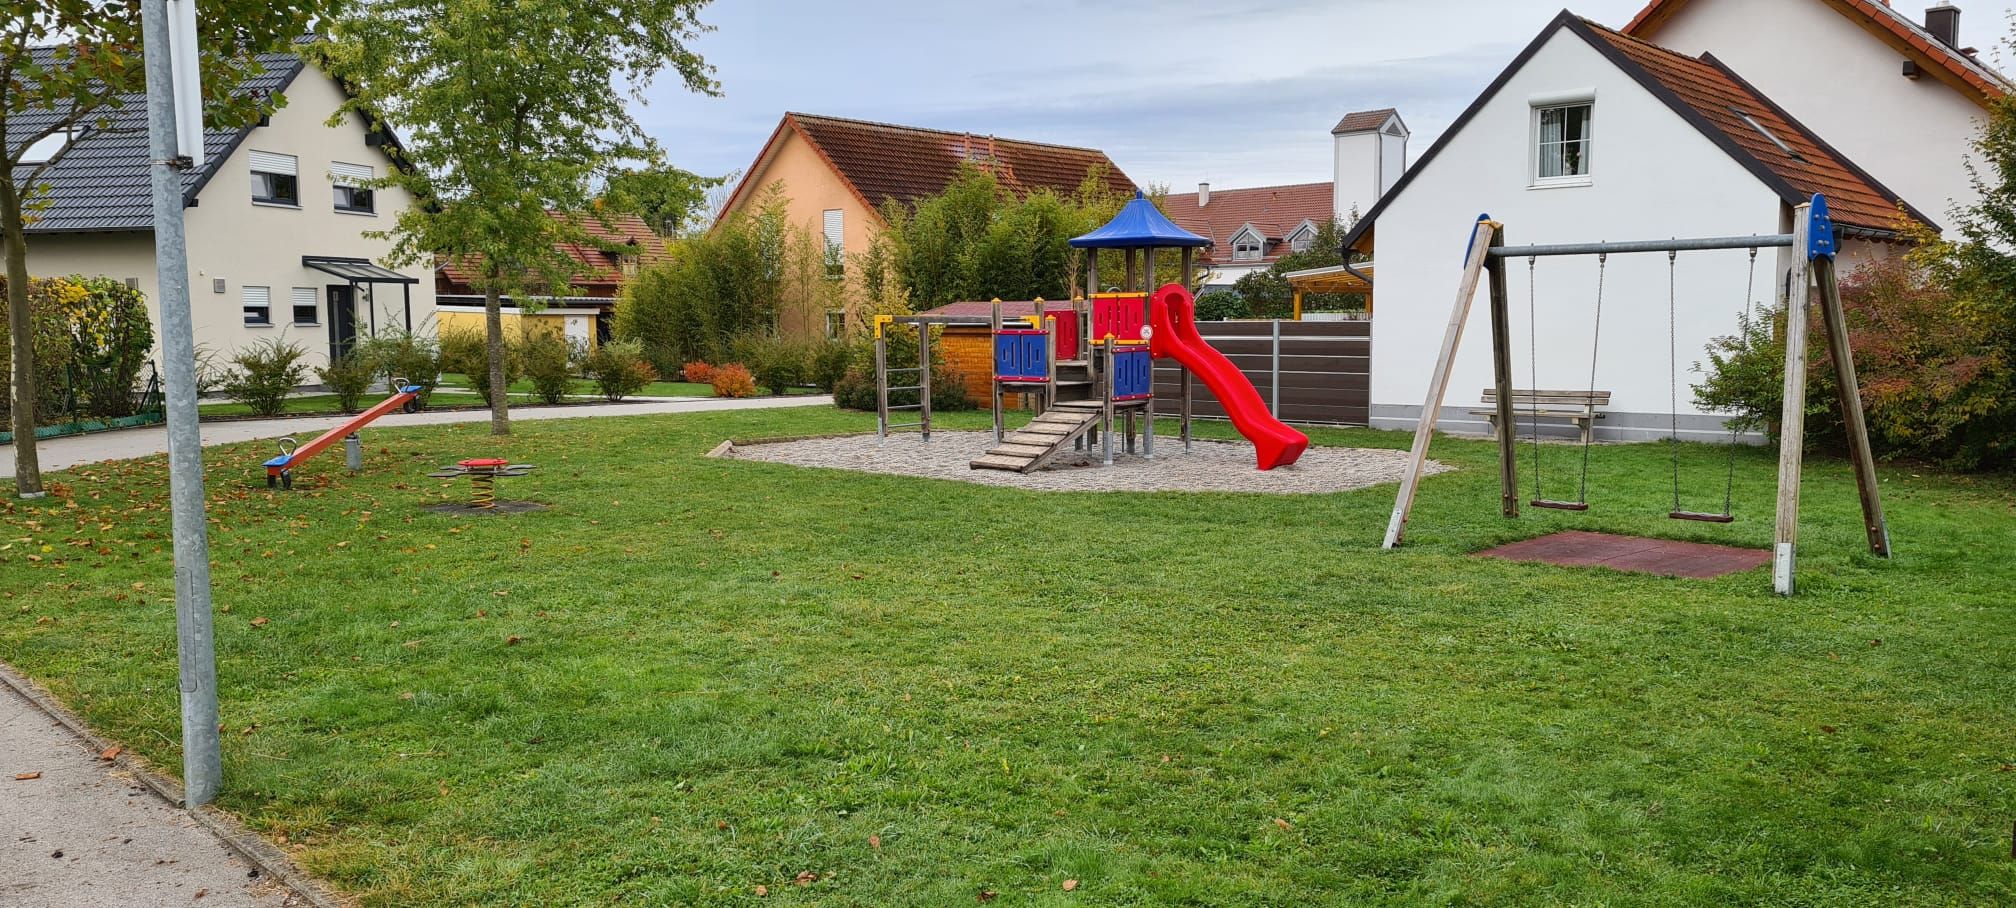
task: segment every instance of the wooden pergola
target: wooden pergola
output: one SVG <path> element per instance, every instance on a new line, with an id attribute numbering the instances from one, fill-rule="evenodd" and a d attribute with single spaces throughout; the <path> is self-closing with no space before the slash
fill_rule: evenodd
<path id="1" fill-rule="evenodd" d="M 1302 319 L 1303 297 L 1305 293 L 1338 294 L 1363 294 L 1366 299 L 1366 315 L 1371 316 L 1373 287 L 1369 280 L 1373 273 L 1373 265 L 1369 262 L 1351 266 L 1351 271 L 1340 265 L 1288 272 L 1284 276 L 1293 290 L 1293 320 Z"/>

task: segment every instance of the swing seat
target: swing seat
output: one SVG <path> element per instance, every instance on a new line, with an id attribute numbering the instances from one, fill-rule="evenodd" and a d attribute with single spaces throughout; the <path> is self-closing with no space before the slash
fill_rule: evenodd
<path id="1" fill-rule="evenodd" d="M 1733 514 L 1721 513 L 1695 512 L 1683 510 L 1676 510 L 1669 512 L 1668 517 L 1672 519 L 1725 524 L 1734 522 Z"/>
<path id="2" fill-rule="evenodd" d="M 1561 501 L 1535 498 L 1529 502 L 1530 506 L 1538 508 L 1571 511 L 1588 511 L 1589 505 L 1585 502 Z"/>

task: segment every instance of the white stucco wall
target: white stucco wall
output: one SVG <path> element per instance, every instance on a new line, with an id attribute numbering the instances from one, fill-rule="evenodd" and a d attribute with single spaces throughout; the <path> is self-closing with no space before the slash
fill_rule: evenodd
<path id="1" fill-rule="evenodd" d="M 191 308 L 196 340 L 222 356 L 265 337 L 282 337 L 306 347 L 311 365 L 325 364 L 331 340 L 326 287 L 342 280 L 301 266 L 304 254 L 379 259 L 391 250 L 390 240 L 365 238 L 364 231 L 387 229 L 411 201 L 403 189 L 377 189 L 374 216 L 335 211 L 329 169 L 331 161 L 370 165 L 381 176 L 390 164 L 384 153 L 365 144 L 365 130 L 353 120 L 331 129 L 324 121 L 343 99 L 334 82 L 310 66 L 285 91 L 289 105 L 271 115 L 270 125 L 253 129 L 199 194 L 198 204 L 185 210 L 191 285 Z M 31 236 L 29 243 L 30 273 L 42 275 L 78 274 L 137 279 L 159 332 L 158 293 L 151 232 Z M 301 206 L 296 208 L 256 205 L 251 201 L 249 157 L 252 149 L 297 156 Z M 433 279 L 426 265 L 401 269 L 420 281 L 411 288 L 413 330 L 433 333 Z M 255 327 L 243 324 L 243 286 L 271 288 L 273 326 Z M 405 325 L 405 309 L 398 285 L 377 285 L 376 322 L 380 328 Z M 316 289 L 319 324 L 296 326 L 290 322 L 293 287 Z M 359 333 L 368 335 L 374 314 L 360 297 L 357 306 Z M 225 292 L 214 292 L 214 278 L 225 279 Z"/>
<path id="2" fill-rule="evenodd" d="M 1410 428 L 1419 412 L 1461 275 L 1462 257 L 1475 217 L 1486 212 L 1504 224 L 1509 245 L 1779 232 L 1784 205 L 1779 197 L 1571 31 L 1559 31 L 1420 171 L 1380 217 L 1375 233 L 1377 279 L 1371 388 L 1375 426 Z M 1613 255 L 1608 263 L 1596 388 L 1613 392 L 1609 429 L 1663 424 L 1669 408 L 1667 261 L 1663 254 Z M 1562 257 L 1537 260 L 1538 387 L 1581 390 L 1589 386 L 1597 260 L 1593 257 Z M 1701 359 L 1710 338 L 1734 332 L 1744 297 L 1746 252 L 1687 253 L 1679 258 L 1677 347 L 1682 371 Z M 1594 89 L 1589 185 L 1531 189 L 1531 98 Z M 1492 382 L 1488 296 L 1479 289 L 1442 412 L 1445 425 L 1462 429 L 1481 393 Z M 1528 262 L 1508 261 L 1516 388 L 1536 385 L 1529 350 Z M 1769 299 L 1778 264 L 1769 250 L 1760 254 L 1754 299 Z M 1679 409 L 1695 413 L 1683 371 Z"/>
<path id="3" fill-rule="evenodd" d="M 1354 207 L 1361 214 L 1370 209 L 1381 193 L 1379 168 L 1380 136 L 1375 132 L 1358 132 L 1333 136 L 1333 215 L 1340 221 L 1347 221 Z"/>
<path id="4" fill-rule="evenodd" d="M 1650 37 L 1655 43 L 1692 55 L 1710 52 L 1824 140 L 1942 227 L 1954 203 L 1969 204 L 1977 198 L 1962 163 L 1984 115 L 1980 106 L 1928 73 L 1914 81 L 1901 76 L 1904 57 L 1829 4 L 1813 0 L 1691 0 Z M 1962 19 L 1962 45 L 1971 29 L 1977 37 L 1973 43 L 1988 47 L 2003 27 L 1985 14 Z M 1904 8 L 1908 15 L 1931 3 Z"/>

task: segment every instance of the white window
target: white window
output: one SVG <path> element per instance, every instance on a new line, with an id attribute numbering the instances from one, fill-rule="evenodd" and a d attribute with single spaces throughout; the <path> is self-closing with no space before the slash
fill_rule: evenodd
<path id="1" fill-rule="evenodd" d="M 1584 102 L 1535 107 L 1535 182 L 1587 180 L 1590 170 L 1593 102 Z"/>
<path id="2" fill-rule="evenodd" d="M 311 287 L 294 287 L 292 291 L 292 324 L 299 326 L 313 326 L 319 323 L 318 293 L 316 289 Z"/>
<path id="3" fill-rule="evenodd" d="M 20 164 L 42 164 L 54 159 L 71 141 L 73 134 L 70 130 L 61 130 L 37 140 L 29 145 L 22 155 Z"/>
<path id="4" fill-rule="evenodd" d="M 1306 224 L 1290 236 L 1289 244 L 1292 251 L 1297 252 L 1304 252 L 1309 250 L 1313 244 L 1316 231 Z"/>
<path id="5" fill-rule="evenodd" d="M 1262 259 L 1264 252 L 1264 242 L 1258 234 L 1251 230 L 1243 230 L 1232 240 L 1233 252 L 1232 257 L 1234 261 L 1256 261 Z"/>
<path id="6" fill-rule="evenodd" d="M 837 209 L 823 211 L 822 223 L 825 242 L 827 272 L 829 277 L 838 278 L 844 274 L 844 211 Z"/>
<path id="7" fill-rule="evenodd" d="M 374 191 L 365 185 L 376 177 L 372 166 L 333 162 L 330 166 L 335 210 L 353 213 L 375 213 Z"/>
<path id="8" fill-rule="evenodd" d="M 300 202 L 298 178 L 298 162 L 295 156 L 253 150 L 249 152 L 252 198 L 255 203 L 274 205 L 298 206 Z"/>
<path id="9" fill-rule="evenodd" d="M 261 286 L 241 286 L 244 323 L 249 326 L 271 326 L 271 296 L 269 287 Z"/>

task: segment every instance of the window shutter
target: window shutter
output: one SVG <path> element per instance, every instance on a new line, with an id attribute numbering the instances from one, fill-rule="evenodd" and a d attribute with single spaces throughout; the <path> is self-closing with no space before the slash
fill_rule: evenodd
<path id="1" fill-rule="evenodd" d="M 247 307 L 270 307 L 270 288 L 263 286 L 243 286 L 241 290 L 243 295 L 243 305 Z"/>
<path id="2" fill-rule="evenodd" d="M 844 241 L 844 234 L 843 211 L 836 209 L 823 211 L 823 231 L 828 249 L 839 249 L 843 247 Z"/>
<path id="3" fill-rule="evenodd" d="M 331 162 L 329 169 L 332 180 L 336 185 L 357 186 L 375 177 L 375 171 L 371 166 L 337 162 Z"/>
<path id="4" fill-rule="evenodd" d="M 293 306 L 301 306 L 314 307 L 318 304 L 317 292 L 315 288 L 295 287 L 292 291 Z"/>
<path id="5" fill-rule="evenodd" d="M 261 172 L 293 176 L 297 175 L 297 158 L 292 155 L 281 154 L 252 150 L 248 152 L 251 170 Z"/>

